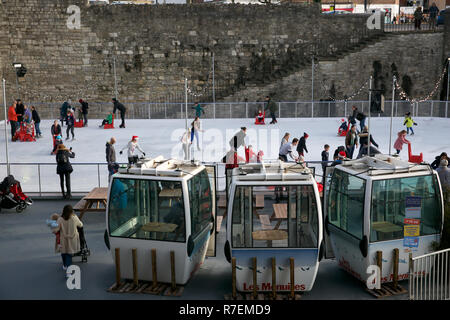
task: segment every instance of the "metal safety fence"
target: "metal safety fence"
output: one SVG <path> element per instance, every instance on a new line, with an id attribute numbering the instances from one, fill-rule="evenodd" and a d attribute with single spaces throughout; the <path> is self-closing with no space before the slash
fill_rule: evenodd
<path id="1" fill-rule="evenodd" d="M 449 261 L 450 249 L 443 250 L 413 258 L 410 256 L 409 292 L 409 300 L 450 300 L 450 268 Z"/>
<path id="2" fill-rule="evenodd" d="M 277 102 L 276 118 L 298 118 L 347 117 L 351 112 L 351 106 L 355 105 L 366 115 L 369 111 L 369 101 L 297 101 L 293 102 Z M 127 109 L 126 114 L 126 119 L 185 119 L 186 103 L 157 103 L 135 102 L 123 102 Z M 249 118 L 254 118 L 260 110 L 264 110 L 265 102 L 219 102 L 213 103 L 205 102 L 200 104 L 205 111 L 201 118 L 218 119 Z M 404 100 L 394 101 L 394 116 L 402 116 L 407 112 L 411 112 L 412 116 L 427 117 L 449 117 L 448 101 L 427 101 L 412 103 Z M 61 103 L 27 103 L 36 107 L 42 119 L 59 119 Z M 89 102 L 89 118 L 101 119 L 105 118 L 107 114 L 113 111 L 112 103 L 98 102 Z M 391 117 L 392 101 L 385 99 L 384 108 L 381 112 L 371 112 L 372 116 Z M 187 104 L 187 118 L 192 118 L 196 115 L 192 104 Z M 266 117 L 271 116 L 266 113 Z"/>
<path id="3" fill-rule="evenodd" d="M 21 184 L 22 190 L 26 193 L 32 193 L 34 197 L 40 197 L 52 194 L 57 194 L 61 193 L 59 177 L 56 172 L 56 163 L 9 163 L 10 172 Z M 106 163 L 71 163 L 73 170 L 71 177 L 71 191 L 73 194 L 86 193 L 97 187 L 108 187 L 109 183 L 109 175 Z M 217 174 L 216 181 L 217 191 L 224 191 L 226 186 L 225 167 L 225 163 L 219 162 L 204 162 L 205 165 L 215 165 Z M 321 161 L 306 161 L 306 165 L 314 170 L 314 172 L 321 175 Z M 0 178 L 6 177 L 8 173 L 8 163 L 0 163 Z M 317 181 L 322 181 L 321 176 L 317 176 Z M 265 160 L 266 162 L 275 160 Z"/>

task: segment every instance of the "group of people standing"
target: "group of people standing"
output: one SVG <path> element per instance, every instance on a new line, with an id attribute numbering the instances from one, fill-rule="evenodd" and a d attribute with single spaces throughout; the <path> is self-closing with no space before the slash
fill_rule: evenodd
<path id="1" fill-rule="evenodd" d="M 35 136 L 39 138 L 43 135 L 40 130 L 40 124 L 41 120 L 39 115 L 35 107 L 33 106 L 30 107 L 22 103 L 21 99 L 16 99 L 13 103 L 8 110 L 8 121 L 11 127 L 11 138 L 13 142 L 16 141 L 16 131 L 23 126 L 26 126 L 27 132 L 31 132 L 33 125 L 35 129 Z"/>

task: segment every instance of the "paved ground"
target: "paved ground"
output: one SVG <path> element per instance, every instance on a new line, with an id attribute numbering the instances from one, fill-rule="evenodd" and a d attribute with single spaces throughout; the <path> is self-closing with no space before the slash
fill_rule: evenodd
<path id="1" fill-rule="evenodd" d="M 111 256 L 104 243 L 103 236 L 105 227 L 104 214 L 88 213 L 84 216 L 86 239 L 91 252 L 88 263 L 79 263 L 80 258 L 74 258 L 74 262 L 82 268 L 82 289 L 70 291 L 66 288 L 60 255 L 54 253 L 54 238 L 44 221 L 53 213 L 61 211 L 66 202 L 50 200 L 41 200 L 36 202 L 22 214 L 18 214 L 11 210 L 1 210 L 0 219 L 0 299 L 154 299 L 180 299 L 160 296 L 129 294 L 113 294 L 105 291 L 115 280 L 115 271 Z M 224 232 L 224 226 L 218 238 L 216 258 L 209 258 L 193 279 L 185 288 L 182 299 L 223 299 L 224 294 L 231 293 L 231 268 L 223 254 Z M 350 300 L 365 299 L 375 299 L 364 290 L 363 285 L 339 268 L 334 260 L 325 260 L 320 263 L 318 275 L 313 290 L 303 295 L 303 300 L 340 299 Z M 404 294 L 393 299 L 407 299 Z M 407 287 L 407 282 L 402 282 L 403 287 Z"/>

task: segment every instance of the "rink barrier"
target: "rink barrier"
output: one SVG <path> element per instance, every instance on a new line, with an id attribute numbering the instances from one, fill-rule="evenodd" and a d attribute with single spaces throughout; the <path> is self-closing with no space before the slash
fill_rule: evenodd
<path id="1" fill-rule="evenodd" d="M 28 194 L 34 198 L 60 197 L 61 193 L 59 182 L 59 178 L 56 173 L 56 163 L 9 163 L 11 169 L 11 173 L 21 184 L 22 189 L 24 193 Z M 93 188 L 100 187 L 109 187 L 107 163 L 71 163 L 74 170 L 71 175 L 71 190 L 74 198 L 88 194 Z M 225 163 L 218 162 L 214 163 L 208 162 L 203 163 L 210 165 L 217 165 L 217 169 L 216 184 L 218 193 L 225 190 L 223 183 L 223 189 L 219 189 L 219 181 L 225 181 L 224 173 L 219 173 L 219 170 L 224 171 Z M 77 174 L 77 167 L 85 167 L 92 166 L 92 171 L 84 176 L 81 182 L 84 185 L 81 187 L 74 178 Z M 35 174 L 38 176 L 34 177 L 32 172 L 31 179 L 29 179 L 30 173 L 27 172 L 28 182 L 20 173 L 20 169 L 15 169 L 18 167 L 23 167 L 27 169 L 32 168 L 36 168 Z M 317 167 L 321 167 L 322 161 L 305 161 L 306 165 L 315 172 Z M 52 167 L 52 174 L 50 178 L 53 183 L 49 183 L 49 179 L 42 176 L 43 171 L 42 167 Z M 7 176 L 7 163 L 0 163 L 0 178 Z M 266 159 L 265 162 L 275 161 L 275 159 Z M 45 183 L 46 190 L 44 190 L 42 183 Z M 317 174 L 318 181 L 322 181 Z M 327 165 L 334 161 L 328 161 Z M 119 163 L 119 165 L 126 164 L 128 163 Z"/>
<path id="2" fill-rule="evenodd" d="M 365 100 L 343 101 L 345 100 L 315 101 L 284 101 L 276 102 L 277 106 L 276 114 L 278 118 L 317 118 L 346 117 L 351 114 L 351 106 L 355 105 L 358 109 L 367 115 L 369 111 L 369 101 Z M 186 119 L 185 102 L 165 103 L 139 102 L 131 102 L 123 101 L 127 108 L 126 119 Z M 222 119 L 255 118 L 257 111 L 265 106 L 264 102 L 200 102 L 204 110 L 203 119 Z M 411 103 L 405 100 L 394 100 L 394 117 L 402 117 L 407 112 L 411 112 L 412 117 L 440 117 L 445 118 L 449 117 L 448 110 L 448 101 L 430 100 L 421 102 Z M 42 119 L 59 119 L 60 103 L 30 102 L 26 104 L 35 105 Z M 113 110 L 112 104 L 104 102 L 88 102 L 96 111 L 89 114 L 92 121 L 102 119 Z M 392 109 L 392 100 L 385 100 L 383 113 L 371 112 L 372 117 L 390 117 Z M 195 118 L 195 110 L 191 109 L 192 103 L 188 103 L 187 118 Z"/>

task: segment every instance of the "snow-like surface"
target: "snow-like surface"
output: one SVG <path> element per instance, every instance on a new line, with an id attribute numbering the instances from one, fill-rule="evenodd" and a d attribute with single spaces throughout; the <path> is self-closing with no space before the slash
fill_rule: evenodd
<path id="1" fill-rule="evenodd" d="M 291 138 L 299 137 L 306 131 L 309 135 L 307 142 L 308 153 L 304 156 L 306 161 L 319 160 L 324 144 L 330 144 L 330 161 L 335 149 L 344 143 L 345 137 L 337 137 L 337 129 L 340 124 L 340 118 L 297 118 L 295 119 L 278 119 L 277 125 L 254 125 L 253 119 L 202 119 L 202 128 L 204 132 L 200 133 L 200 143 L 201 151 L 194 150 L 193 156 L 197 159 L 205 161 L 219 162 L 229 148 L 229 142 L 233 135 L 243 126 L 247 127 L 248 143 L 252 145 L 255 152 L 264 150 L 264 159 L 277 159 L 281 139 L 286 131 L 291 133 Z M 182 146 L 180 142 L 185 126 L 185 120 L 126 120 L 126 128 L 120 129 L 116 120 L 116 129 L 110 130 L 100 129 L 98 126 L 101 120 L 89 119 L 89 127 L 75 129 L 75 141 L 63 141 L 67 147 L 72 147 L 76 155 L 75 159 L 71 159 L 71 163 L 105 163 L 105 143 L 113 136 L 117 138 L 116 151 L 118 162 L 127 162 L 126 149 L 121 156 L 118 151 L 124 147 L 134 134 L 139 136 L 141 148 L 145 151 L 147 156 L 159 156 L 183 158 Z M 436 118 L 414 118 L 418 125 L 414 127 L 416 135 L 407 137 L 412 143 L 413 155 L 423 152 L 424 160 L 430 162 L 443 151 L 450 151 L 450 119 Z M 9 159 L 11 163 L 55 163 L 55 157 L 50 154 L 52 143 L 50 129 L 53 122 L 45 119 L 40 125 L 44 136 L 35 142 L 19 142 L 9 143 Z M 93 186 L 98 185 L 97 170 L 101 173 L 100 185 L 107 185 L 107 167 L 86 166 L 74 166 L 72 177 L 74 189 L 88 190 Z M 371 133 L 374 139 L 380 146 L 380 152 L 389 153 L 389 138 L 390 118 L 377 118 L 371 118 Z M 37 166 L 12 166 L 12 172 L 29 191 L 37 191 L 38 179 Z M 44 187 L 43 191 L 58 190 L 59 182 L 54 165 L 41 167 L 41 182 Z M 6 163 L 4 121 L 0 126 L 0 163 Z M 394 118 L 392 144 L 396 139 L 398 131 L 404 129 L 403 118 Z M 405 145 L 400 155 L 402 159 L 407 159 L 407 146 Z M 3 164 L 0 168 L 0 176 L 2 177 L 7 173 Z M 239 153 L 244 158 L 244 150 L 240 147 Z M 193 120 L 189 118 L 188 125 Z M 65 125 L 63 131 L 65 140 Z M 358 150 L 355 150 L 355 158 Z M 8 135 L 10 130 L 8 125 Z"/>

